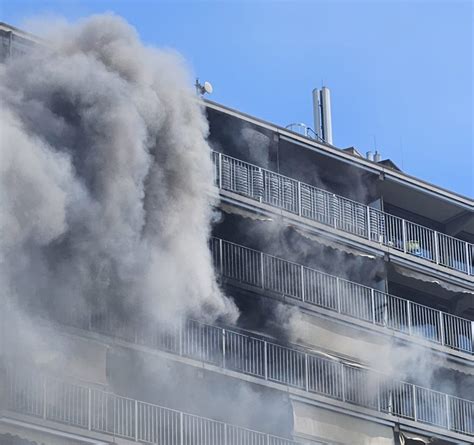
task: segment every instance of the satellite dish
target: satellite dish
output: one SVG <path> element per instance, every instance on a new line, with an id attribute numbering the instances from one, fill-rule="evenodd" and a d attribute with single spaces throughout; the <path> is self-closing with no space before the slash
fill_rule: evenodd
<path id="1" fill-rule="evenodd" d="M 198 78 L 197 78 L 195 83 L 196 93 L 199 95 L 210 94 L 213 92 L 213 88 L 211 83 L 207 81 L 203 83 L 205 84 L 203 85 L 201 85 Z"/>
<path id="2" fill-rule="evenodd" d="M 212 94 L 213 90 L 212 84 L 210 82 L 206 81 L 205 80 L 203 87 L 204 92 L 208 94 Z"/>

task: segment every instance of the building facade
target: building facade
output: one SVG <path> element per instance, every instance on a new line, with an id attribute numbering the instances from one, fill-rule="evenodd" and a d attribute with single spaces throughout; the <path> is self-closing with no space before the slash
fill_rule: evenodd
<path id="1" fill-rule="evenodd" d="M 366 159 L 354 149 L 343 150 L 206 100 L 215 183 L 220 194 L 210 246 L 216 272 L 224 292 L 232 297 L 242 313 L 237 326 L 188 320 L 171 332 L 162 332 L 141 313 L 118 318 L 107 313 L 77 314 L 72 307 L 68 317 L 48 313 L 32 318 L 49 345 L 37 344 L 48 353 L 47 366 L 31 366 L 12 343 L 13 333 L 25 323 L 4 301 L 1 324 L 0 444 L 72 444 L 145 443 L 165 445 L 338 445 L 469 444 L 474 440 L 474 213 L 472 200 L 400 172 L 393 163 Z M 26 37 L 19 31 L 2 24 L 2 60 L 13 55 L 13 45 Z"/>

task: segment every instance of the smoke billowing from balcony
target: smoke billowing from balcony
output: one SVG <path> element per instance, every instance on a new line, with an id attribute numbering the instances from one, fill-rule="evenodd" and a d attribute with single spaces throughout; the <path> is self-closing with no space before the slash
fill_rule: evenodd
<path id="1" fill-rule="evenodd" d="M 74 25 L 50 26 L 47 38 L 50 47 L 11 60 L 0 69 L 2 145 L 0 165 L 1 205 L 0 235 L 1 287 L 12 298 L 50 303 L 57 312 L 61 305 L 100 312 L 111 305 L 125 317 L 138 306 L 160 321 L 172 323 L 186 316 L 200 317 L 211 321 L 219 317 L 233 321 L 237 314 L 234 304 L 221 294 L 215 280 L 208 242 L 212 212 L 212 196 L 217 196 L 212 180 L 212 165 L 206 139 L 208 128 L 202 107 L 191 89 L 185 64 L 177 54 L 144 47 L 131 27 L 114 15 L 96 16 Z"/>

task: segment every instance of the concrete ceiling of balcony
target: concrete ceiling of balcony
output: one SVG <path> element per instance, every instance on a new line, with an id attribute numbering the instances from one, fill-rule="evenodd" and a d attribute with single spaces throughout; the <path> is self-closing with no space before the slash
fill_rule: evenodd
<path id="1" fill-rule="evenodd" d="M 381 182 L 380 188 L 383 194 L 385 202 L 438 222 L 446 226 L 446 232 L 454 237 L 461 232 L 465 232 L 474 236 L 474 210 L 456 203 L 450 200 L 441 198 L 433 193 L 429 193 L 425 190 L 420 190 L 410 185 L 391 180 L 390 177 Z"/>

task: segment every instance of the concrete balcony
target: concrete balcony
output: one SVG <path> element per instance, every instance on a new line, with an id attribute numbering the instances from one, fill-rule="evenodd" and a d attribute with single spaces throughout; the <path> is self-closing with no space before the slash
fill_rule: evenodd
<path id="1" fill-rule="evenodd" d="M 395 333 L 401 337 L 448 353 L 460 352 L 455 355 L 470 361 L 474 352 L 474 322 L 387 293 L 332 275 L 255 250 L 217 238 L 211 238 L 211 248 L 217 274 L 230 283 L 260 293 L 269 294 L 286 302 L 314 311 L 320 311 L 338 318 L 361 321 L 366 326 L 385 329 L 390 334 Z"/>
<path id="2" fill-rule="evenodd" d="M 443 274 L 451 274 L 470 288 L 474 288 L 472 277 L 474 273 L 474 245 L 409 221 L 290 178 L 217 152 L 213 152 L 215 183 L 219 187 L 223 200 L 239 202 L 248 207 L 258 208 L 263 212 L 277 212 L 282 216 L 291 220 L 300 221 L 304 224 L 318 227 L 352 241 L 391 255 L 399 259 L 401 263 L 411 263 L 434 269 Z"/>

